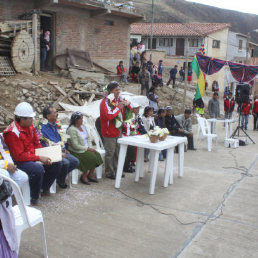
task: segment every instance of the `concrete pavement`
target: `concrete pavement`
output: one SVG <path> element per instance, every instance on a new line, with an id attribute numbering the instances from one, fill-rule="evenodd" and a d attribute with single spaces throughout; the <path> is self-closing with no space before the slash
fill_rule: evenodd
<path id="1" fill-rule="evenodd" d="M 177 162 L 175 162 L 174 183 L 167 188 L 162 188 L 164 162 L 159 162 L 159 168 L 155 191 L 155 195 L 148 195 L 150 174 L 146 172 L 144 178 L 138 183 L 134 183 L 134 174 L 126 174 L 126 178 L 122 180 L 119 191 L 113 187 L 115 182 L 104 178 L 99 183 L 88 186 L 80 184 L 66 190 L 59 190 L 57 194 L 41 200 L 39 208 L 43 211 L 46 227 L 49 258 L 59 257 L 80 258 L 84 257 L 131 258 L 202 257 L 221 257 L 225 258 L 238 257 L 258 257 L 258 207 L 257 203 L 258 191 L 258 144 L 252 144 L 236 149 L 224 148 L 223 142 L 224 132 L 221 124 L 216 127 L 219 137 L 218 144 L 213 146 L 212 152 L 207 152 L 207 143 L 202 142 L 196 151 L 189 151 L 185 153 L 185 166 L 183 178 L 177 178 Z M 41 247 L 39 226 L 23 232 L 19 258 L 42 257 L 43 253 Z M 247 131 L 253 139 L 258 143 L 258 132 Z"/>

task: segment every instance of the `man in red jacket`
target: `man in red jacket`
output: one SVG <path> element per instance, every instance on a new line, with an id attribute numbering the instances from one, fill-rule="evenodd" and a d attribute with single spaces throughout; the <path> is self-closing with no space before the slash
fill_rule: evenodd
<path id="1" fill-rule="evenodd" d="M 247 130 L 249 115 L 251 110 L 252 104 L 251 105 L 251 101 L 249 98 L 248 103 L 244 103 L 242 104 L 241 117 L 241 128 Z"/>
<path id="2" fill-rule="evenodd" d="M 224 107 L 225 115 L 225 119 L 232 119 L 232 115 L 234 110 L 235 105 L 235 101 L 233 97 L 232 96 L 232 92 L 229 92 L 227 97 L 224 98 Z"/>
<path id="3" fill-rule="evenodd" d="M 15 116 L 15 121 L 10 124 L 3 132 L 4 140 L 9 149 L 12 157 L 18 168 L 22 170 L 28 174 L 29 178 L 30 187 L 31 195 L 31 204 L 36 206 L 38 201 L 40 190 L 43 189 L 43 194 L 48 195 L 50 187 L 53 183 L 60 171 L 61 167 L 61 163 L 57 162 L 52 164 L 50 158 L 43 156 L 39 156 L 35 155 L 35 148 L 43 148 L 39 141 L 37 134 L 32 124 L 35 116 L 32 106 L 29 103 L 23 102 L 16 106 L 14 114 Z M 39 161 L 44 164 L 42 165 L 35 161 Z"/>
<path id="4" fill-rule="evenodd" d="M 257 94 L 254 98 L 254 103 L 252 112 L 254 119 L 254 126 L 253 130 L 258 130 L 258 122 L 257 124 L 258 120 L 258 96 Z"/>
<path id="5" fill-rule="evenodd" d="M 114 119 L 122 114 L 124 118 L 124 107 L 129 105 L 129 102 L 121 99 L 120 94 L 120 88 L 117 82 L 113 81 L 108 84 L 107 89 L 109 94 L 114 94 L 114 98 L 112 101 L 112 106 L 110 105 L 110 101 L 107 96 L 101 101 L 100 108 L 101 133 L 103 137 L 103 142 L 106 153 L 105 158 L 105 173 L 106 177 L 111 179 L 115 179 L 117 167 L 119 151 L 119 145 L 117 141 L 121 134 L 121 130 L 115 126 Z"/>

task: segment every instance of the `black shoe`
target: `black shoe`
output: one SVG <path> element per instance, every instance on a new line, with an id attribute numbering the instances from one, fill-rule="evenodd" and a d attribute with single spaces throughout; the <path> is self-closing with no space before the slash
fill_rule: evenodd
<path id="1" fill-rule="evenodd" d="M 188 148 L 188 150 L 196 151 L 198 149 L 194 148 Z"/>
<path id="2" fill-rule="evenodd" d="M 80 182 L 86 185 L 90 185 L 90 183 L 89 182 L 84 180 L 82 176 L 80 178 Z"/>
<path id="3" fill-rule="evenodd" d="M 131 167 L 129 167 L 125 169 L 124 168 L 124 172 L 131 173 L 135 172 L 135 169 L 134 168 L 130 166 Z"/>
<path id="4" fill-rule="evenodd" d="M 38 199 L 31 199 L 31 206 L 37 206 L 38 204 Z"/>
<path id="5" fill-rule="evenodd" d="M 68 185 L 65 183 L 61 183 L 57 182 L 58 186 L 63 189 L 66 189 Z"/>
<path id="6" fill-rule="evenodd" d="M 107 178 L 114 180 L 116 179 L 116 176 L 114 175 L 106 175 L 106 179 Z"/>
<path id="7" fill-rule="evenodd" d="M 87 177 L 90 183 L 91 182 L 98 183 L 98 180 L 95 178 L 93 178 Z"/>

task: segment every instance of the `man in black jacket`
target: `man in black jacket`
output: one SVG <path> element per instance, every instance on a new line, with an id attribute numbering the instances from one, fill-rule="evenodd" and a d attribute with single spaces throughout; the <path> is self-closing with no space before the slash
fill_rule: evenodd
<path id="1" fill-rule="evenodd" d="M 167 113 L 165 118 L 165 122 L 166 128 L 169 130 L 170 134 L 170 135 L 174 135 L 174 136 L 178 134 L 182 129 L 181 129 L 179 124 L 175 118 L 175 117 L 172 112 L 172 108 L 171 106 L 167 106 L 166 109 L 166 113 Z"/>

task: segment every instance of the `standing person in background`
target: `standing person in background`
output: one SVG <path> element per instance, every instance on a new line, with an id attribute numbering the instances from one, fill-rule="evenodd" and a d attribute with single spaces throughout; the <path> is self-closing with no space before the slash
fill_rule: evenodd
<path id="1" fill-rule="evenodd" d="M 156 124 L 161 128 L 166 128 L 165 119 L 166 115 L 166 111 L 165 108 L 161 108 L 158 110 L 158 114 Z M 159 155 L 159 159 L 160 161 L 164 161 L 164 159 L 166 159 L 167 150 L 162 150 Z"/>
<path id="2" fill-rule="evenodd" d="M 45 71 L 46 69 L 46 62 L 48 49 L 50 49 L 49 43 L 45 38 L 45 36 L 42 28 L 40 31 L 40 69 L 41 71 Z"/>
<path id="3" fill-rule="evenodd" d="M 163 64 L 163 60 L 159 60 L 158 67 L 158 76 L 159 74 L 162 78 L 163 71 L 164 69 Z"/>
<path id="4" fill-rule="evenodd" d="M 170 71 L 170 78 L 167 83 L 167 87 L 169 85 L 172 80 L 173 82 L 173 88 L 175 88 L 175 83 L 176 77 L 177 71 L 178 73 L 177 68 L 179 66 L 175 65 L 174 68 L 173 67 Z"/>
<path id="5" fill-rule="evenodd" d="M 218 118 L 220 115 L 220 104 L 218 98 L 218 94 L 219 93 L 215 92 L 214 91 L 212 99 L 209 100 L 208 105 L 208 112 L 211 118 Z M 215 124 L 213 121 L 211 124 L 211 133 L 213 133 L 215 129 L 214 126 L 215 128 Z"/>
<path id="6" fill-rule="evenodd" d="M 120 61 L 118 66 L 116 67 L 117 71 L 117 75 L 121 75 L 122 79 L 122 82 L 125 82 L 123 83 L 128 84 L 127 75 L 125 69 L 123 65 L 123 61 Z"/>
<path id="7" fill-rule="evenodd" d="M 232 119 L 232 115 L 234 110 L 235 105 L 235 101 L 233 97 L 232 96 L 232 92 L 228 92 L 228 95 L 225 97 L 224 102 L 225 119 Z"/>
<path id="8" fill-rule="evenodd" d="M 254 120 L 254 125 L 253 130 L 258 130 L 258 96 L 257 94 L 254 98 L 254 103 L 252 112 Z"/>
<path id="9" fill-rule="evenodd" d="M 138 76 L 139 80 L 139 82 L 141 85 L 141 95 L 146 95 L 147 97 L 149 90 L 149 86 L 151 78 L 150 75 L 149 71 L 146 68 L 146 66 L 143 66 L 141 71 L 140 71 Z"/>
<path id="10" fill-rule="evenodd" d="M 138 82 L 138 75 L 140 71 L 139 62 L 137 61 L 135 65 L 132 67 L 130 75 L 132 82 Z"/>
<path id="11" fill-rule="evenodd" d="M 183 68 L 184 67 L 181 67 L 179 72 L 180 78 L 180 82 L 183 82 L 185 79 L 185 72 Z"/>
<path id="12" fill-rule="evenodd" d="M 252 104 L 251 105 L 251 101 L 249 98 L 248 103 L 242 103 L 241 110 L 240 109 L 241 113 L 241 128 L 247 130 L 248 126 L 249 115 L 251 114 Z"/>
<path id="13" fill-rule="evenodd" d="M 215 92 L 219 92 L 219 85 L 217 81 L 215 79 L 212 84 L 212 91 Z"/>
<path id="14" fill-rule="evenodd" d="M 142 118 L 142 119 L 145 129 L 147 132 L 155 128 L 155 123 L 153 115 L 153 108 L 149 106 L 147 106 L 146 108 L 145 106 L 144 112 Z M 150 150 L 148 149 L 144 149 L 144 162 L 148 162 L 149 160 L 148 155 L 149 157 Z"/>
<path id="15" fill-rule="evenodd" d="M 158 110 L 158 105 L 159 99 L 157 94 L 156 96 L 156 89 L 155 87 L 151 87 L 151 88 L 148 94 L 149 104 L 149 106 L 153 108 L 154 110 L 154 114 L 156 114 Z"/>
<path id="16" fill-rule="evenodd" d="M 192 70 L 190 69 L 189 68 L 187 78 L 188 84 L 190 84 L 192 80 Z"/>

